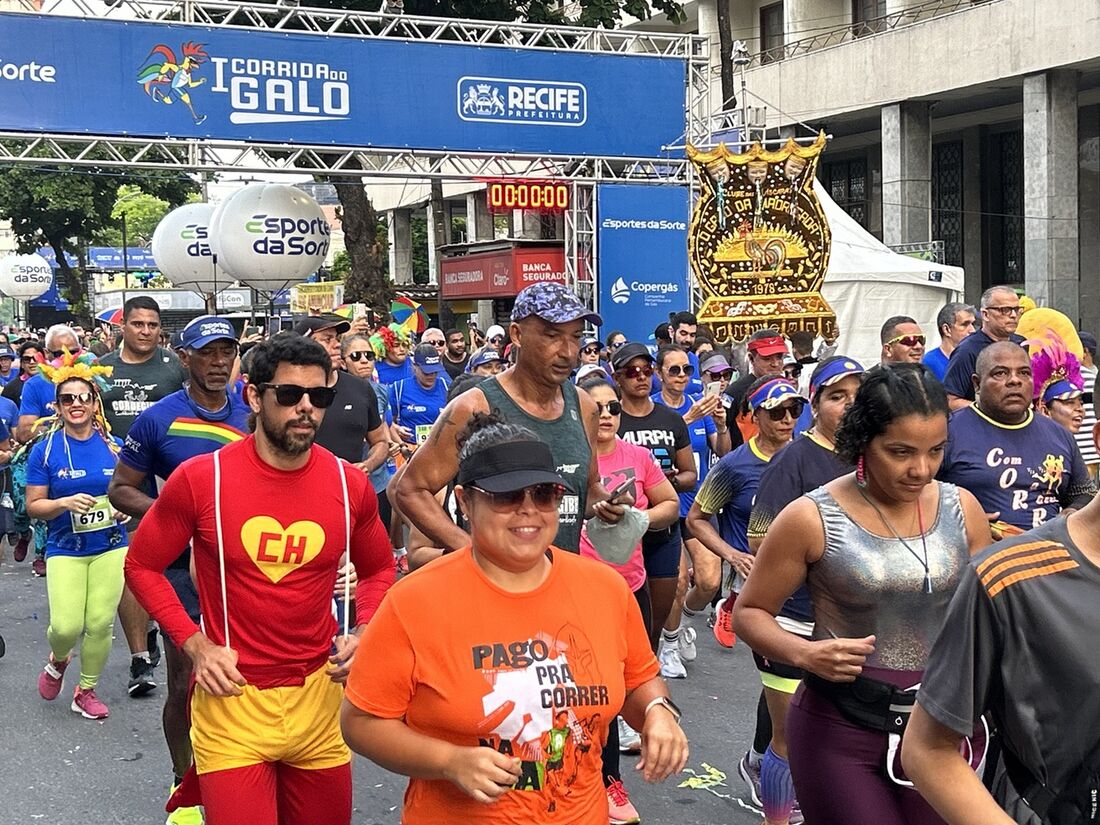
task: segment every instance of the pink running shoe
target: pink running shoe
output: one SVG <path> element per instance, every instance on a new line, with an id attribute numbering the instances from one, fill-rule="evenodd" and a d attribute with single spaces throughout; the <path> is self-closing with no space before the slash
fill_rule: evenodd
<path id="1" fill-rule="evenodd" d="M 609 811 L 609 822 L 613 825 L 633 825 L 641 821 L 639 813 L 630 800 L 625 788 L 620 780 L 613 780 L 606 789 Z"/>
<path id="2" fill-rule="evenodd" d="M 55 661 L 51 655 L 38 680 L 38 690 L 41 697 L 46 700 L 54 700 L 59 695 L 65 671 L 69 663 L 69 658 L 62 662 Z"/>
<path id="3" fill-rule="evenodd" d="M 72 711 L 81 714 L 84 718 L 93 719 L 102 719 L 109 716 L 109 711 L 107 707 L 96 695 L 94 689 L 84 689 L 77 686 L 74 692 L 74 697 L 71 706 Z"/>

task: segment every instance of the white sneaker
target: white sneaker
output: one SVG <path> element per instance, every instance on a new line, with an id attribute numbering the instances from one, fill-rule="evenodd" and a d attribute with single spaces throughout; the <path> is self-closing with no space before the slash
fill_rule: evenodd
<path id="1" fill-rule="evenodd" d="M 619 749 L 621 753 L 636 754 L 641 752 L 641 738 L 640 733 L 636 731 L 620 717 L 618 718 L 619 736 Z"/>
<path id="2" fill-rule="evenodd" d="M 657 657 L 659 661 L 661 675 L 667 679 L 675 679 L 686 678 L 687 672 L 682 662 L 678 645 L 668 645 L 661 639 Z"/>
<path id="3" fill-rule="evenodd" d="M 683 662 L 692 662 L 696 660 L 697 656 L 697 648 L 695 643 L 697 635 L 695 629 L 685 624 L 681 626 L 678 644 L 680 657 Z"/>

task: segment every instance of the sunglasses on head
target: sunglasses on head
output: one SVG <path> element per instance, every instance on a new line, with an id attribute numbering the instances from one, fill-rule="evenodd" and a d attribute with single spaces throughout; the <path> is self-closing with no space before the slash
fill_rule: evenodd
<path id="1" fill-rule="evenodd" d="M 362 360 L 375 360 L 375 356 L 374 351 L 355 351 L 347 353 L 345 357 L 355 362 L 358 362 Z"/>
<path id="2" fill-rule="evenodd" d="M 621 402 L 616 400 L 606 403 L 596 402 L 598 410 L 598 415 L 602 416 L 605 410 L 612 416 L 617 416 L 621 414 L 622 408 Z"/>
<path id="3" fill-rule="evenodd" d="M 805 402 L 801 400 L 796 400 L 787 404 L 783 404 L 777 407 L 764 410 L 772 421 L 778 422 L 783 420 L 789 413 L 794 420 L 798 420 L 803 413 Z"/>
<path id="4" fill-rule="evenodd" d="M 516 490 L 501 492 L 491 492 L 475 486 L 469 487 L 488 498 L 492 508 L 502 512 L 514 510 L 521 505 L 529 494 L 532 502 L 537 509 L 544 511 L 556 510 L 567 490 L 563 485 L 550 482 L 545 482 L 532 485 Z"/>
<path id="5" fill-rule="evenodd" d="M 619 370 L 626 379 L 636 379 L 640 377 L 651 377 L 653 374 L 653 369 L 651 365 L 640 366 L 636 365 Z"/>
<path id="6" fill-rule="evenodd" d="M 907 347 L 913 347 L 919 345 L 925 345 L 926 337 L 922 334 L 913 335 L 912 333 L 907 335 L 897 336 L 886 343 L 886 347 L 897 343 Z"/>
<path id="7" fill-rule="evenodd" d="M 667 368 L 666 370 L 669 376 L 674 377 L 680 377 L 681 375 L 689 378 L 693 376 L 695 370 L 694 365 L 690 364 L 685 365 L 674 365 Z"/>
<path id="8" fill-rule="evenodd" d="M 599 347 L 593 346 L 583 348 L 582 353 L 589 355 L 597 355 L 600 351 Z"/>
<path id="9" fill-rule="evenodd" d="M 314 407 L 323 409 L 329 407 L 334 401 L 336 394 L 335 388 L 322 386 L 308 388 L 293 384 L 283 384 L 261 383 L 257 387 L 262 391 L 268 389 L 274 389 L 277 403 L 281 406 L 287 407 L 296 406 L 304 395 L 308 394 L 310 402 Z"/>
<path id="10" fill-rule="evenodd" d="M 70 406 L 78 402 L 81 404 L 90 404 L 94 397 L 92 393 L 87 391 L 76 393 L 60 393 L 58 396 L 58 402 L 64 406 Z"/>

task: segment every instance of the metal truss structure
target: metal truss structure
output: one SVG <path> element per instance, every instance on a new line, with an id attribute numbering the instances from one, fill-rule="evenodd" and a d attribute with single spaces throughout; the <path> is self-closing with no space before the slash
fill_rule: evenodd
<path id="1" fill-rule="evenodd" d="M 395 149 L 151 137 L 121 137 L 0 131 L 0 167 L 13 164 L 60 169 L 174 170 L 183 174 L 233 173 L 310 175 L 325 178 L 386 178 L 455 180 L 506 177 L 567 179 L 575 181 L 574 207 L 566 217 L 566 258 L 569 281 L 595 307 L 595 183 L 607 181 L 627 181 L 671 185 L 692 185 L 692 172 L 681 151 L 685 143 L 706 145 L 711 130 L 708 38 L 681 34 L 414 16 L 302 7 L 293 0 L 267 4 L 213 0 L 114 0 L 105 6 L 90 0 L 53 0 L 36 9 L 32 0 L 22 0 L 26 12 L 126 21 L 193 24 L 222 29 L 270 30 L 326 36 L 454 43 L 480 46 L 676 58 L 685 60 L 684 132 L 656 158 L 489 153 L 427 149 Z"/>

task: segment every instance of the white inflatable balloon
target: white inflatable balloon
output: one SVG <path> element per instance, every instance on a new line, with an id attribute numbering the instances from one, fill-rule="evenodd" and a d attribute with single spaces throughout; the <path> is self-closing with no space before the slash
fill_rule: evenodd
<path id="1" fill-rule="evenodd" d="M 31 300 L 39 297 L 49 289 L 53 282 L 53 271 L 47 260 L 36 254 L 12 254 L 0 261 L 0 293 L 7 297 L 22 300 Z"/>
<path id="2" fill-rule="evenodd" d="M 257 183 L 248 185 L 234 193 L 218 206 L 211 220 L 211 241 L 221 266 L 228 274 L 242 283 L 266 292 L 275 292 L 303 280 L 321 266 L 329 250 L 330 228 L 319 205 L 310 195 L 290 185 Z"/>
<path id="3" fill-rule="evenodd" d="M 229 287 L 233 279 L 213 263 L 213 253 L 210 243 L 210 226 L 215 207 L 208 203 L 190 203 L 179 207 L 167 214 L 157 225 L 152 240 L 152 254 L 161 273 L 171 281 L 174 286 L 207 294 Z"/>

